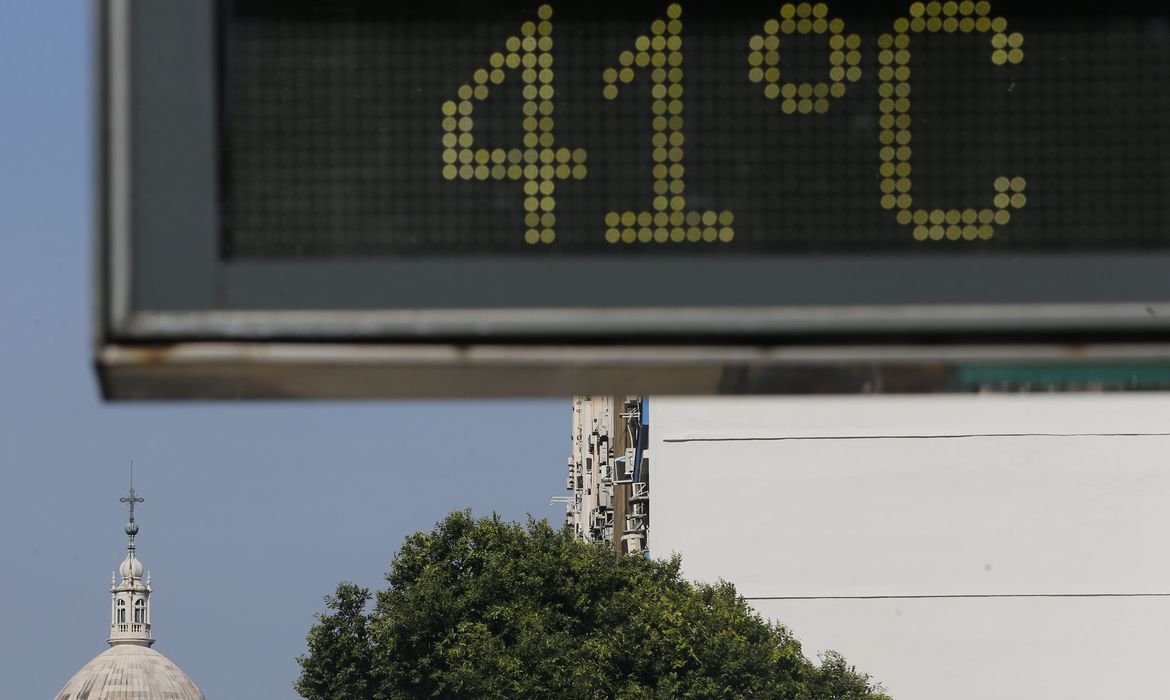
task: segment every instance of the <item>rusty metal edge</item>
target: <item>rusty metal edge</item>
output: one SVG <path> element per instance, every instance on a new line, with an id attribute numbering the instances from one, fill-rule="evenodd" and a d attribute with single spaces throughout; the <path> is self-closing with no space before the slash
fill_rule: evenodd
<path id="1" fill-rule="evenodd" d="M 749 347 L 612 346 L 400 345 L 305 343 L 191 343 L 104 346 L 98 356 L 98 369 L 104 398 L 113 400 L 495 398 L 557 397 L 580 393 L 711 394 L 880 394 L 968 393 L 976 391 L 1065 390 L 1082 391 L 1170 389 L 1170 345 L 1048 346 Z M 994 377 L 1000 368 L 1007 379 L 972 383 L 968 377 Z M 1021 369 L 1034 368 L 1035 381 L 1017 381 Z M 1070 380 L 1052 372 L 1071 367 Z M 1098 375 L 1109 379 L 1094 379 L 1093 367 L 1106 369 Z"/>

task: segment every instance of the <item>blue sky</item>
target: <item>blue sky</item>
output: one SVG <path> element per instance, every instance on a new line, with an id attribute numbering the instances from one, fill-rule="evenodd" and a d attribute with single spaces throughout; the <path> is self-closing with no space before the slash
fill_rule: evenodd
<path id="1" fill-rule="evenodd" d="M 52 697 L 75 671 L 106 647 L 109 576 L 123 555 L 128 460 L 135 459 L 137 488 L 147 501 L 138 509 L 140 557 L 153 573 L 156 646 L 191 675 L 210 698 L 282 699 L 295 697 L 296 656 L 323 596 L 342 578 L 377 587 L 401 538 L 461 507 L 518 519 L 528 513 L 560 519 L 562 510 L 548 506 L 548 496 L 562 494 L 569 437 L 569 401 L 110 405 L 100 402 L 90 360 L 90 6 L 83 0 L 5 0 L 0 8 L 0 197 L 5 218 L 0 255 L 0 554 L 0 599 L 7 602 L 0 654 L 4 698 Z"/>

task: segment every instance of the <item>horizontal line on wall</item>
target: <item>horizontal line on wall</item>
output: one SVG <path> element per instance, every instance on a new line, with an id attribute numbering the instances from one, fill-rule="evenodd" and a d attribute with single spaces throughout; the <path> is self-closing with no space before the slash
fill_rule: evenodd
<path id="1" fill-rule="evenodd" d="M 1095 437 L 1123 438 L 1128 437 L 1170 437 L 1170 432 L 1147 432 L 1125 433 L 985 433 L 926 435 L 843 435 L 839 436 L 823 435 L 793 436 L 738 436 L 716 437 L 665 437 L 662 442 L 671 443 L 700 442 L 751 442 L 755 441 L 852 440 L 926 440 L 949 439 L 1043 437 L 1058 438 Z"/>
<path id="2" fill-rule="evenodd" d="M 769 600 L 797 601 L 832 600 L 921 600 L 944 599 L 1010 599 L 1053 598 L 1079 598 L 1083 599 L 1100 598 L 1170 598 L 1170 593 L 1145 593 L 1035 593 L 1013 594 L 939 594 L 935 595 L 921 594 L 899 595 L 839 595 L 817 596 L 745 596 L 744 600 L 750 601 Z"/>

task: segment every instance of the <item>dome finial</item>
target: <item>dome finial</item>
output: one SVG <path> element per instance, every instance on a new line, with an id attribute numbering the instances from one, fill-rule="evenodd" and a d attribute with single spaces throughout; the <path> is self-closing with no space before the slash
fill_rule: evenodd
<path id="1" fill-rule="evenodd" d="M 135 523 L 134 510 L 135 512 L 135 504 L 144 502 L 143 498 L 137 497 L 135 491 L 133 483 L 133 462 L 131 459 L 130 466 L 130 487 L 128 496 L 120 498 L 120 502 L 129 504 L 129 522 L 127 530 Z"/>
<path id="2" fill-rule="evenodd" d="M 150 646 L 154 641 L 151 635 L 150 597 L 151 589 L 149 582 L 143 580 L 144 568 L 142 562 L 137 558 L 135 538 L 139 531 L 135 518 L 135 506 L 145 500 L 136 494 L 133 482 L 133 466 L 131 462 L 131 481 L 128 495 L 119 499 L 121 503 L 127 504 L 129 508 L 129 520 L 124 530 L 128 537 L 127 554 L 120 568 L 121 582 L 114 582 L 111 587 L 114 603 L 109 644 L 114 645 L 135 645 Z"/>
<path id="3" fill-rule="evenodd" d="M 143 498 L 137 496 L 133 483 L 133 460 L 130 464 L 130 486 L 128 495 L 119 499 L 121 503 L 126 503 L 129 507 L 129 521 L 123 530 L 128 537 L 127 558 L 123 566 L 123 578 L 128 577 L 132 579 L 141 577 L 141 564 L 136 561 L 135 553 L 136 551 L 135 538 L 138 533 L 139 529 L 135 521 L 135 504 L 144 502 Z"/>

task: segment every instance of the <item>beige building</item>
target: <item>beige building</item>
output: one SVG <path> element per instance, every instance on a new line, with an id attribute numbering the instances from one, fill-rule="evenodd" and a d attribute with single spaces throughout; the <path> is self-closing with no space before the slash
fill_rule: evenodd
<path id="1" fill-rule="evenodd" d="M 642 397 L 578 396 L 573 399 L 572 422 L 572 450 L 568 462 L 567 488 L 573 495 L 552 499 L 566 504 L 566 522 L 582 541 L 610 544 L 616 551 L 634 554 L 644 552 L 649 547 L 649 497 L 648 402 Z"/>

